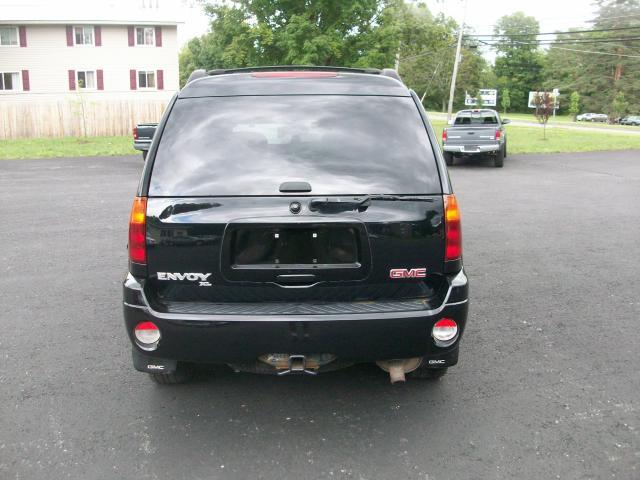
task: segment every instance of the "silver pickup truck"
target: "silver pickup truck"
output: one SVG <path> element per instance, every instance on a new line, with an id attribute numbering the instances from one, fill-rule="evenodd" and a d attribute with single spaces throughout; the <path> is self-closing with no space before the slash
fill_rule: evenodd
<path id="1" fill-rule="evenodd" d="M 137 125 L 133 129 L 134 149 L 138 150 L 142 152 L 143 160 L 145 160 L 156 130 L 158 125 L 157 123 L 146 123 Z"/>
<path id="2" fill-rule="evenodd" d="M 489 109 L 472 109 L 459 111 L 449 127 L 445 128 L 442 136 L 444 157 L 447 165 L 453 165 L 455 157 L 492 155 L 495 167 L 502 167 L 507 153 L 507 140 L 504 125 L 509 123 L 509 119 L 501 119 L 497 111 Z"/>

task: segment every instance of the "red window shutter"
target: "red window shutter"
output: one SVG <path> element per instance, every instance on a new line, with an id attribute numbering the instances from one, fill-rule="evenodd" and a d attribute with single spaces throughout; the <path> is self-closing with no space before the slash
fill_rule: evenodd
<path id="1" fill-rule="evenodd" d="M 76 88 L 76 75 L 75 70 L 68 70 L 69 90 L 75 90 Z"/>
<path id="2" fill-rule="evenodd" d="M 73 27 L 71 26 L 66 26 L 66 34 L 67 46 L 72 46 L 74 45 L 73 38 Z"/>
<path id="3" fill-rule="evenodd" d="M 101 26 L 94 26 L 95 44 L 96 47 L 102 46 L 101 30 Z"/>
<path id="4" fill-rule="evenodd" d="M 156 26 L 155 29 L 155 41 L 156 47 L 161 47 L 162 45 L 162 27 L 160 26 Z"/>
<path id="5" fill-rule="evenodd" d="M 24 26 L 20 26 L 18 27 L 19 33 L 19 43 L 20 47 L 26 47 L 27 45 L 26 31 L 26 27 Z"/>
<path id="6" fill-rule="evenodd" d="M 137 86 L 136 75 L 136 70 L 132 70 L 134 69 L 130 70 L 130 89 L 132 90 L 136 90 Z"/>
<path id="7" fill-rule="evenodd" d="M 29 75 L 29 71 L 27 70 L 22 70 L 22 87 L 23 91 L 29 91 L 30 89 Z"/>
<path id="8" fill-rule="evenodd" d="M 96 72 L 97 80 L 97 90 L 104 90 L 103 70 L 102 69 L 98 69 Z"/>
<path id="9" fill-rule="evenodd" d="M 135 41 L 134 34 L 135 36 L 135 31 L 133 26 L 129 26 L 128 29 L 128 46 L 132 47 L 133 46 L 135 45 Z"/>
<path id="10" fill-rule="evenodd" d="M 157 89 L 159 90 L 163 90 L 164 88 L 164 84 L 163 71 L 164 70 L 160 69 L 156 71 L 157 75 Z"/>

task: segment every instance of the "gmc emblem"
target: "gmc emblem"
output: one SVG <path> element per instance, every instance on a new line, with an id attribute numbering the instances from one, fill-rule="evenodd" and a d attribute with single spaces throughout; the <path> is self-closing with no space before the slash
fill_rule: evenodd
<path id="1" fill-rule="evenodd" d="M 411 269 L 390 269 L 390 278 L 394 279 L 407 278 L 426 278 L 426 268 L 413 268 Z"/>

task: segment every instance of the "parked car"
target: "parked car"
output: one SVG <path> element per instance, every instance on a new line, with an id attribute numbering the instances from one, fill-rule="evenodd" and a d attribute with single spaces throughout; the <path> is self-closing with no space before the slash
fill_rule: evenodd
<path id="1" fill-rule="evenodd" d="M 608 115 L 604 114 L 590 113 L 586 113 L 578 115 L 577 114 L 576 120 L 579 121 L 602 122 L 607 122 L 609 118 Z"/>
<path id="2" fill-rule="evenodd" d="M 169 103 L 148 156 L 131 213 L 129 237 L 129 272 L 123 285 L 125 326 L 133 347 L 133 366 L 162 384 L 187 381 L 191 363 L 227 364 L 236 371 L 280 374 L 314 374 L 362 362 L 375 362 L 397 382 L 405 377 L 438 378 L 456 363 L 467 316 L 468 280 L 463 270 L 460 213 L 434 132 L 417 95 L 403 84 L 394 70 L 272 67 L 194 73 L 188 83 Z M 180 231 L 181 242 L 175 242 L 169 231 Z"/>
<path id="3" fill-rule="evenodd" d="M 504 125 L 509 123 L 509 119 L 501 119 L 499 114 L 495 110 L 487 109 L 471 109 L 457 112 L 455 117 L 450 126 L 443 130 L 442 139 L 443 153 L 447 165 L 453 165 L 455 157 L 467 156 L 478 157 L 492 155 L 495 167 L 503 167 L 504 159 L 507 155 L 507 137 Z"/>
<path id="4" fill-rule="evenodd" d="M 622 125 L 631 125 L 640 126 L 640 116 L 629 116 L 622 118 L 619 123 Z"/>
<path id="5" fill-rule="evenodd" d="M 134 149 L 138 150 L 142 152 L 143 160 L 146 160 L 147 154 L 154 136 L 158 123 L 145 123 L 143 124 L 139 124 L 135 127 L 133 129 Z"/>

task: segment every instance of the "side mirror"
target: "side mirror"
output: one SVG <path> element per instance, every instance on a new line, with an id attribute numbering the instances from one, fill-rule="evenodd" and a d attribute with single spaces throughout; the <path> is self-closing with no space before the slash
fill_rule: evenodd
<path id="1" fill-rule="evenodd" d="M 452 119 L 448 121 L 447 124 L 450 126 L 454 125 L 454 119 Z"/>
<path id="2" fill-rule="evenodd" d="M 508 124 L 512 122 L 510 121 L 512 120 L 508 119 L 504 118 L 506 119 L 502 119 L 502 124 Z"/>

